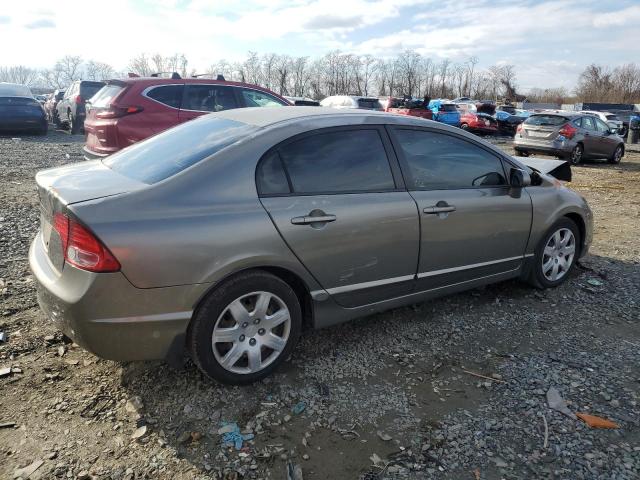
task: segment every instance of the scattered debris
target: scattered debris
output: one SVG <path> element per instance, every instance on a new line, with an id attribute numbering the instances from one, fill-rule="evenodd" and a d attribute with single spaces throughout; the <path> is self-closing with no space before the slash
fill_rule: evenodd
<path id="1" fill-rule="evenodd" d="M 554 387 L 550 387 L 546 394 L 548 406 L 552 409 L 557 411 L 575 420 L 577 418 L 575 414 L 569 410 L 569 408 L 557 389 Z"/>
<path id="2" fill-rule="evenodd" d="M 587 280 L 587 282 L 588 284 L 594 286 L 602 286 L 603 284 L 603 282 L 599 280 L 594 278 L 591 278 Z"/>
<path id="3" fill-rule="evenodd" d="M 381 431 L 377 431 L 377 435 L 381 440 L 386 442 L 391 440 L 392 438 L 391 436 Z"/>
<path id="4" fill-rule="evenodd" d="M 4 368 L 0 368 L 0 378 L 2 378 L 11 375 L 12 371 L 11 367 L 2 367 Z"/>
<path id="5" fill-rule="evenodd" d="M 11 422 L 6 422 L 0 423 L 0 429 L 8 428 L 12 428 L 16 426 L 16 424 L 17 423 L 9 421 Z"/>
<path id="6" fill-rule="evenodd" d="M 8 337 L 5 331 L 0 331 L 0 343 L 5 343 L 8 341 Z"/>
<path id="7" fill-rule="evenodd" d="M 501 379 L 487 376 L 463 369 L 460 370 L 464 372 L 464 373 L 477 377 L 501 383 L 507 383 L 507 382 Z"/>
<path id="8" fill-rule="evenodd" d="M 548 446 L 548 423 L 545 415 L 543 414 L 542 413 L 542 417 L 544 425 L 544 436 L 543 449 L 547 450 Z"/>
<path id="9" fill-rule="evenodd" d="M 385 463 L 383 461 L 376 453 L 374 453 L 369 457 L 373 464 L 377 466 Z"/>
<path id="10" fill-rule="evenodd" d="M 302 413 L 305 409 L 306 407 L 306 403 L 302 401 L 301 401 L 294 405 L 293 409 L 292 407 L 292 412 L 297 415 Z"/>
<path id="11" fill-rule="evenodd" d="M 610 429 L 615 429 L 620 428 L 618 424 L 614 422 L 598 416 L 581 413 L 577 413 L 576 416 L 583 421 L 589 426 L 593 428 Z"/>
<path id="12" fill-rule="evenodd" d="M 131 436 L 131 439 L 136 440 L 142 438 L 147 434 L 147 430 L 148 430 L 146 425 L 141 425 L 143 426 L 138 427 Z"/>
<path id="13" fill-rule="evenodd" d="M 298 464 L 293 464 L 290 460 L 287 464 L 287 480 L 303 480 L 302 467 Z"/>
<path id="14" fill-rule="evenodd" d="M 236 422 L 232 422 L 230 423 L 223 423 L 223 427 L 218 430 L 218 432 L 222 437 L 222 442 L 223 446 L 228 447 L 233 447 L 237 450 L 241 450 L 243 447 L 243 442 L 246 441 L 251 440 L 255 437 L 253 433 L 245 434 L 241 434 L 240 430 Z"/>
<path id="15" fill-rule="evenodd" d="M 44 460 L 37 460 L 29 465 L 23 468 L 14 470 L 13 479 L 20 479 L 27 480 L 44 464 Z"/>

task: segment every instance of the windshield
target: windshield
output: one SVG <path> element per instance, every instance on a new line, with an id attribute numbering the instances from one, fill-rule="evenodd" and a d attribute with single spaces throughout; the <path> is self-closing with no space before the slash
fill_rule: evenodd
<path id="1" fill-rule="evenodd" d="M 358 99 L 358 104 L 359 108 L 364 109 L 368 109 L 381 110 L 382 106 L 378 99 L 371 99 L 362 98 Z"/>
<path id="2" fill-rule="evenodd" d="M 562 116 L 554 115 L 532 115 L 523 123 L 527 125 L 544 126 L 558 126 L 564 124 L 570 120 Z"/>
<path id="3" fill-rule="evenodd" d="M 125 149 L 103 160 L 104 164 L 116 172 L 147 184 L 153 184 L 172 176 L 180 172 L 228 146 L 257 131 L 258 127 L 239 122 L 207 115 L 180 125 Z"/>

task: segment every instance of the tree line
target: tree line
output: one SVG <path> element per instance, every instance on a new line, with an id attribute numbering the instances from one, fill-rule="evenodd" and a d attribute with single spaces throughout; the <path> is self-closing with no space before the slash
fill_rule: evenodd
<path id="1" fill-rule="evenodd" d="M 282 95 L 303 96 L 319 99 L 336 94 L 348 94 L 372 96 L 402 96 L 440 98 L 454 98 L 464 96 L 480 99 L 564 103 L 580 101 L 597 101 L 615 103 L 640 103 L 640 67 L 632 63 L 611 69 L 605 66 L 590 65 L 583 71 L 573 92 L 569 92 L 566 88 L 533 88 L 525 95 L 518 94 L 516 69 L 513 65 L 501 64 L 480 69 L 478 57 L 471 57 L 461 62 L 454 62 L 448 59 L 434 60 L 408 49 L 392 58 L 384 58 L 333 51 L 316 58 L 253 52 L 249 52 L 244 60 L 232 62 L 223 59 L 213 63 L 202 73 L 190 68 L 186 55 L 140 54 L 130 60 L 125 71 L 118 72 L 111 65 L 93 60 L 84 60 L 78 56 L 66 56 L 58 60 L 52 68 L 40 70 L 19 66 L 0 67 L 0 80 L 49 89 L 63 88 L 77 79 L 97 80 L 126 76 L 129 72 L 144 76 L 157 72 L 179 72 L 183 77 L 198 75 L 210 79 L 222 74 L 226 79 L 264 86 Z"/>

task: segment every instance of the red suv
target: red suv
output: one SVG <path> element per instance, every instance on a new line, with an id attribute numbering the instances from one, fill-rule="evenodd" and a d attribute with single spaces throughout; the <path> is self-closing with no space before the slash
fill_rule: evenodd
<path id="1" fill-rule="evenodd" d="M 183 79 L 147 77 L 107 81 L 105 86 L 92 98 L 85 121 L 86 143 L 83 153 L 86 159 L 102 158 L 139 141 L 186 121 L 207 113 L 236 108 L 249 107 L 276 107 L 292 105 L 286 100 L 272 91 L 254 85 L 218 80 L 187 78 Z"/>

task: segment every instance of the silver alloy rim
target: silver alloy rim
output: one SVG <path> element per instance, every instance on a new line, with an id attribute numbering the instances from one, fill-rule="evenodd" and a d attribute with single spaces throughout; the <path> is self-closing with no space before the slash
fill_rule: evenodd
<path id="1" fill-rule="evenodd" d="M 257 291 L 239 297 L 227 306 L 217 320 L 212 333 L 212 350 L 217 361 L 225 369 L 233 373 L 248 374 L 257 372 L 267 367 L 277 359 L 285 348 L 289 337 L 291 326 L 291 320 L 290 313 L 285 303 L 277 296 L 269 292 Z"/>
<path id="2" fill-rule="evenodd" d="M 571 230 L 566 228 L 561 228 L 554 233 L 549 239 L 543 251 L 542 266 L 542 271 L 545 277 L 551 281 L 556 281 L 564 277 L 571 267 L 575 256 L 576 248 L 575 236 Z"/>
<path id="3" fill-rule="evenodd" d="M 621 159 L 622 155 L 622 149 L 621 147 L 617 147 L 617 148 L 614 155 L 614 159 L 616 163 L 619 163 Z"/>

